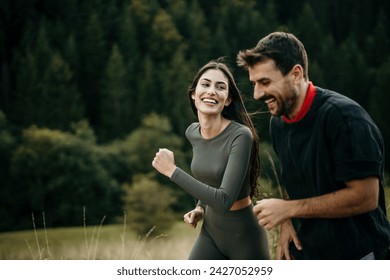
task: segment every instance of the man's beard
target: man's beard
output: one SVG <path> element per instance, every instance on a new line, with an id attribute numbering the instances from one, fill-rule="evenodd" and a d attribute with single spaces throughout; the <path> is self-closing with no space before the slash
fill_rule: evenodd
<path id="1" fill-rule="evenodd" d="M 296 104 L 298 97 L 297 91 L 293 88 L 292 87 L 289 95 L 288 95 L 286 99 L 282 100 L 280 104 L 279 103 L 280 107 L 278 110 L 276 114 L 278 116 L 284 116 L 288 117 L 292 112 Z"/>

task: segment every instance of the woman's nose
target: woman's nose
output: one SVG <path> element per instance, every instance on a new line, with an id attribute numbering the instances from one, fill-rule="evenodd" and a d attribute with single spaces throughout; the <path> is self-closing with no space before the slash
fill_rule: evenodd
<path id="1" fill-rule="evenodd" d="M 209 86 L 207 90 L 207 93 L 211 95 L 214 95 L 215 93 L 215 87 L 213 86 Z"/>

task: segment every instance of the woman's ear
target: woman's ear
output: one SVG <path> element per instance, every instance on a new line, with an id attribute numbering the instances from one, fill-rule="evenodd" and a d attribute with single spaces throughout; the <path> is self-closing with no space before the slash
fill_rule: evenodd
<path id="1" fill-rule="evenodd" d="M 226 107 L 230 105 L 232 101 L 231 97 L 229 96 L 227 100 L 225 101 L 225 105 Z"/>

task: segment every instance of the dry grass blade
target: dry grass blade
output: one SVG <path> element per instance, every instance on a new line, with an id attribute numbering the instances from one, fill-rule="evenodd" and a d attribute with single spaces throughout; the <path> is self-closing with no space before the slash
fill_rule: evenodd
<path id="1" fill-rule="evenodd" d="M 120 237 L 121 237 L 121 245 L 122 243 L 121 250 L 121 258 L 124 259 L 125 259 L 125 242 L 126 226 L 126 222 L 127 218 L 126 211 L 124 211 L 124 219 L 123 228 L 123 232 Z"/>
<path id="2" fill-rule="evenodd" d="M 149 237 L 156 227 L 154 225 L 148 232 L 141 240 L 139 238 L 138 240 L 135 248 L 133 253 L 131 259 L 134 260 L 137 258 L 144 247 Z"/>
<path id="3" fill-rule="evenodd" d="M 100 233 L 101 231 L 102 225 L 106 217 L 105 215 L 102 219 L 98 229 L 97 235 L 95 243 L 95 247 L 93 259 L 95 260 L 96 258 L 97 251 L 99 240 Z"/>

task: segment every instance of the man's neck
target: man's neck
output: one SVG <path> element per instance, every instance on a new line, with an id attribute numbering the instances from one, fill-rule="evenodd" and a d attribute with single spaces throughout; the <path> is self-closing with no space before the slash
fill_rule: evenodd
<path id="1" fill-rule="evenodd" d="M 303 104 L 305 100 L 309 85 L 309 81 L 302 81 L 297 88 L 297 93 L 298 98 L 293 111 L 288 116 L 284 116 L 291 120 L 293 120 L 297 115 L 301 109 Z"/>

